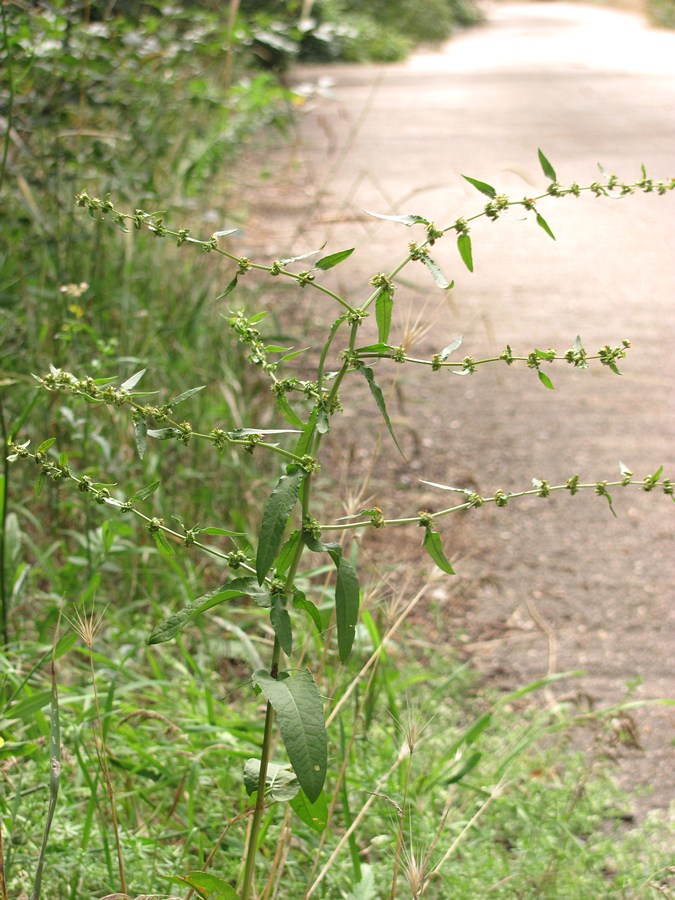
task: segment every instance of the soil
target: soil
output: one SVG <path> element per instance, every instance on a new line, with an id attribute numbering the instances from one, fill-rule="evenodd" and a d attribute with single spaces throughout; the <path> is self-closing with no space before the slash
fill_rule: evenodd
<path id="1" fill-rule="evenodd" d="M 378 374 L 405 457 L 398 455 L 364 385 L 358 403 L 335 420 L 331 441 L 347 462 L 341 495 L 348 508 L 379 505 L 387 518 L 451 506 L 456 495 L 422 484 L 421 480 L 475 490 L 481 494 L 528 489 L 534 476 L 557 485 L 576 473 L 586 482 L 618 479 L 620 460 L 641 477 L 660 468 L 675 479 L 673 396 L 674 369 L 675 195 L 647 194 L 616 201 L 592 198 L 543 201 L 540 207 L 557 239 L 515 213 L 494 224 L 484 219 L 472 228 L 475 273 L 465 270 L 452 240 L 439 243 L 433 254 L 456 286 L 449 292 L 438 291 L 424 267 L 406 270 L 396 297 L 394 344 L 416 323 L 429 327 L 415 342 L 414 355 L 426 359 L 463 334 L 459 358 L 498 355 L 508 343 L 521 356 L 537 348 L 569 349 L 579 333 L 589 351 L 630 338 L 633 345 L 617 376 L 596 363 L 584 372 L 561 363 L 547 368 L 556 390 L 547 390 L 527 366 L 486 365 L 467 378 L 414 366 L 378 365 Z M 354 301 L 367 295 L 370 275 L 391 270 L 404 255 L 415 232 L 364 213 L 420 213 L 443 225 L 482 210 L 485 200 L 459 174 L 490 182 L 507 195 L 531 195 L 547 185 L 536 160 L 542 146 L 563 183 L 595 181 L 598 161 L 625 181 L 639 178 L 641 162 L 656 180 L 674 175 L 675 102 L 675 34 L 653 31 L 634 15 L 566 3 L 495 5 L 484 25 L 398 65 L 307 68 L 293 73 L 308 95 L 291 148 L 270 148 L 264 164 L 273 177 L 251 194 L 244 252 L 270 260 L 326 246 L 326 253 L 357 246 L 354 255 L 326 278 Z M 673 696 L 673 500 L 631 487 L 611 489 L 616 517 L 593 491 L 513 500 L 501 510 L 492 504 L 439 520 L 438 525 L 457 572 L 428 588 L 426 649 L 460 648 L 493 684 L 508 691 L 546 674 L 582 670 L 585 674 L 551 686 L 557 696 L 575 693 L 598 710 L 629 699 L 641 705 L 608 716 L 624 739 L 616 744 L 617 771 L 635 816 L 674 800 L 673 709 L 653 701 Z M 420 548 L 420 532 L 413 527 L 367 532 L 361 550 L 378 571 L 410 593 L 422 583 L 428 568 Z M 280 325 L 298 341 L 338 314 L 328 298 L 306 291 Z M 325 512 L 342 516 L 343 506 Z"/>

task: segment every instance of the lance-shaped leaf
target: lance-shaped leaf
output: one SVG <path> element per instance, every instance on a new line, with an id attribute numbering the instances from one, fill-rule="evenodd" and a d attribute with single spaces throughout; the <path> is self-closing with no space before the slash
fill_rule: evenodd
<path id="1" fill-rule="evenodd" d="M 366 379 L 373 397 L 383 418 L 391 436 L 401 456 L 406 458 L 397 440 L 387 411 L 383 393 L 375 381 L 373 369 L 359 363 L 357 367 Z"/>
<path id="2" fill-rule="evenodd" d="M 378 338 L 380 343 L 386 344 L 389 338 L 392 318 L 394 289 L 390 285 L 385 285 L 379 289 L 375 302 L 375 306 L 376 320 L 378 328 Z"/>
<path id="3" fill-rule="evenodd" d="M 557 181 L 556 173 L 553 167 L 540 148 L 538 150 L 538 156 L 541 167 L 546 177 L 553 182 Z"/>
<path id="4" fill-rule="evenodd" d="M 496 196 L 496 189 L 490 185 L 482 181 L 463 175 L 463 178 L 480 192 L 492 199 Z"/>
<path id="5" fill-rule="evenodd" d="M 291 424 L 301 429 L 304 428 L 305 424 L 295 412 L 290 405 L 285 394 L 276 394 L 276 401 L 277 407 L 286 420 Z"/>
<path id="6" fill-rule="evenodd" d="M 458 236 L 457 244 L 460 255 L 463 261 L 470 272 L 474 271 L 472 253 L 472 245 L 470 235 L 465 233 Z"/>
<path id="7" fill-rule="evenodd" d="M 281 673 L 279 679 L 274 679 L 266 670 L 253 673 L 252 680 L 260 689 L 274 710 L 290 762 L 304 792 L 312 803 L 316 802 L 323 788 L 327 767 L 327 743 L 321 696 L 309 670 L 304 669 L 295 674 Z"/>
<path id="8" fill-rule="evenodd" d="M 328 270 L 336 266 L 353 254 L 355 248 L 351 248 L 345 250 L 336 252 L 322 258 L 315 263 L 315 268 L 322 270 Z"/>
<path id="9" fill-rule="evenodd" d="M 291 656 L 292 652 L 292 630 L 291 621 L 282 596 L 278 594 L 274 594 L 271 598 L 270 620 L 277 639 L 283 651 L 287 656 Z"/>
<path id="10" fill-rule="evenodd" d="M 168 405 L 172 407 L 178 404 L 191 397 L 205 388 L 205 385 L 201 385 L 187 390 L 171 400 Z"/>
<path id="11" fill-rule="evenodd" d="M 143 459 L 147 448 L 147 421 L 145 417 L 141 417 L 134 421 L 134 432 L 137 449 L 140 459 Z"/>
<path id="12" fill-rule="evenodd" d="M 537 211 L 536 216 L 536 220 L 538 225 L 554 240 L 556 240 L 555 236 L 552 231 L 545 219 Z"/>
<path id="13" fill-rule="evenodd" d="M 140 501 L 144 501 L 154 493 L 160 485 L 160 481 L 156 480 L 146 487 L 139 490 L 130 498 L 130 502 Z"/>
<path id="14" fill-rule="evenodd" d="M 338 651 L 341 662 L 346 662 L 351 652 L 356 631 L 360 601 L 360 587 L 357 574 L 351 564 L 344 558 L 341 545 L 333 542 L 324 544 L 306 531 L 303 536 L 305 542 L 309 549 L 315 552 L 328 552 L 336 568 L 336 589 L 335 593 Z"/>
<path id="15" fill-rule="evenodd" d="M 420 259 L 430 272 L 437 286 L 443 290 L 449 289 L 454 286 L 454 281 L 450 282 L 446 279 L 437 263 L 427 254 L 423 253 L 420 257 Z"/>
<path id="16" fill-rule="evenodd" d="M 544 386 L 552 391 L 555 388 L 549 376 L 545 373 L 538 369 L 538 375 L 539 379 Z"/>
<path id="17" fill-rule="evenodd" d="M 239 275 L 235 274 L 222 293 L 218 295 L 215 299 L 219 300 L 223 299 L 233 292 L 237 286 L 238 282 L 238 276 Z"/>
<path id="18" fill-rule="evenodd" d="M 380 214 L 365 210 L 366 214 L 382 220 L 390 221 L 403 224 L 409 227 L 415 224 L 421 224 L 430 225 L 429 221 L 424 217 L 416 215 Z"/>
<path id="19" fill-rule="evenodd" d="M 259 606 L 268 607 L 272 604 L 267 590 L 259 586 L 255 578 L 251 577 L 232 579 L 217 588 L 201 596 L 168 618 L 153 630 L 148 639 L 148 644 L 155 644 L 165 642 L 172 639 L 193 619 L 202 613 L 219 604 L 239 596 L 250 596 Z"/>
<path id="20" fill-rule="evenodd" d="M 120 391 L 124 391 L 129 392 L 133 390 L 133 389 L 140 380 L 147 370 L 143 369 L 133 375 L 123 383 L 120 387 Z"/>
<path id="21" fill-rule="evenodd" d="M 455 574 L 453 567 L 445 554 L 440 535 L 430 527 L 425 528 L 425 535 L 423 545 L 426 550 L 436 565 L 444 572 L 448 574 Z"/>
<path id="22" fill-rule="evenodd" d="M 315 604 L 307 598 L 303 592 L 295 588 L 293 594 L 293 604 L 294 608 L 303 610 L 310 616 L 320 638 L 323 638 L 323 625 L 320 613 Z"/>
<path id="23" fill-rule="evenodd" d="M 289 474 L 283 475 L 274 489 L 266 504 L 259 536 L 258 550 L 256 558 L 256 572 L 259 584 L 262 584 L 274 561 L 280 548 L 285 528 L 293 508 L 297 502 L 300 486 L 304 477 L 304 472 L 299 468 Z"/>

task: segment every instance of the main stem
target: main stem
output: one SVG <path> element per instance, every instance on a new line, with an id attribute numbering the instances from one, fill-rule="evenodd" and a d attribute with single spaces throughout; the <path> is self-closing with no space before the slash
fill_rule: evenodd
<path id="1" fill-rule="evenodd" d="M 250 900 L 254 873 L 258 839 L 264 811 L 266 779 L 272 743 L 274 716 L 274 711 L 269 701 L 267 703 L 258 784 L 256 803 L 250 830 L 242 892 L 242 900 Z M 281 648 L 278 640 L 275 636 L 273 650 L 271 672 L 272 678 L 277 676 Z"/>

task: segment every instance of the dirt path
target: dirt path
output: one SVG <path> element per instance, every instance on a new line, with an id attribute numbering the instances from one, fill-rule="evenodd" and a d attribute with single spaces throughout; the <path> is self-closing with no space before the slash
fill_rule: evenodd
<path id="1" fill-rule="evenodd" d="M 359 249 L 339 271 L 340 286 L 355 298 L 363 296 L 368 277 L 397 263 L 413 235 L 402 226 L 369 219 L 362 211 L 421 213 L 444 224 L 482 209 L 482 197 L 459 178 L 460 172 L 493 183 L 506 194 L 527 195 L 544 185 L 535 154 L 540 145 L 556 167 L 561 183 L 593 181 L 599 162 L 622 179 L 638 178 L 641 162 L 656 179 L 675 175 L 675 34 L 648 30 L 637 17 L 567 3 L 493 6 L 486 26 L 459 36 L 438 52 L 420 53 L 404 65 L 301 71 L 297 80 L 333 79 L 329 97 L 314 97 L 292 152 L 276 162 L 284 174 L 254 210 L 249 239 L 274 256 L 327 243 L 329 251 L 357 245 Z M 577 473 L 586 481 L 616 478 L 620 459 L 641 477 L 661 466 L 675 479 L 674 359 L 675 197 L 638 196 L 622 203 L 585 198 L 552 202 L 542 209 L 558 239 L 554 243 L 535 225 L 513 216 L 498 224 L 484 221 L 473 230 L 475 274 L 465 271 L 451 242 L 438 247 L 437 259 L 457 285 L 446 300 L 424 274 L 398 293 L 399 336 L 407 310 L 421 311 L 433 327 L 415 348 L 418 356 L 429 356 L 463 333 L 463 356 L 497 355 L 508 342 L 518 352 L 550 347 L 566 350 L 579 332 L 592 350 L 628 338 L 634 343 L 621 379 L 598 367 L 584 373 L 560 367 L 549 370 L 556 389 L 548 392 L 529 370 L 486 367 L 468 379 L 398 368 L 398 401 L 389 401 L 409 459 L 405 464 L 386 443 L 371 489 L 386 515 L 412 514 L 423 507 L 444 508 L 448 496 L 419 484 L 420 478 L 484 492 L 529 488 L 533 476 L 558 483 Z M 673 503 L 666 498 L 633 490 L 615 493 L 616 519 L 593 494 L 526 500 L 461 514 L 444 526 L 444 540 L 460 574 L 434 590 L 433 615 L 444 625 L 438 641 L 462 640 L 477 665 L 500 685 L 511 688 L 550 671 L 585 669 L 586 676 L 559 689 L 585 692 L 599 708 L 623 699 L 630 682 L 636 700 L 673 696 Z M 672 712 L 656 705 L 635 712 L 641 748 L 621 751 L 620 769 L 637 812 L 669 803 L 675 786 Z M 370 536 L 367 543 L 383 568 L 393 557 L 419 559 L 419 534 Z M 358 446 L 353 435 L 364 428 L 363 418 L 347 415 L 335 438 Z M 355 480 L 369 457 L 370 438 L 364 435 L 365 451 L 356 453 Z M 396 483 L 393 492 L 384 487 L 379 474 Z"/>

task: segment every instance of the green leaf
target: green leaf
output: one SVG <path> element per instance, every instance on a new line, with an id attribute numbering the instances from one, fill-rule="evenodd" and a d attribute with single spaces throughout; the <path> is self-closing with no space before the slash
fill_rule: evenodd
<path id="1" fill-rule="evenodd" d="M 174 876 L 172 880 L 187 885 L 195 890 L 206 900 L 240 900 L 240 895 L 233 889 L 229 883 L 222 878 L 209 873 L 199 871 L 191 872 L 184 876 Z"/>
<path id="2" fill-rule="evenodd" d="M 290 617 L 283 600 L 282 596 L 278 594 L 274 594 L 271 598 L 270 620 L 276 636 L 283 651 L 286 655 L 290 657 L 292 653 L 292 629 Z"/>
<path id="3" fill-rule="evenodd" d="M 538 158 L 544 174 L 548 178 L 553 182 L 557 181 L 556 173 L 553 167 L 540 148 L 538 150 Z"/>
<path id="4" fill-rule="evenodd" d="M 328 806 L 325 793 L 322 791 L 316 801 L 312 804 L 304 791 L 300 790 L 290 801 L 290 805 L 295 813 L 307 826 L 320 833 L 324 831 L 327 826 L 328 818 Z"/>
<path id="5" fill-rule="evenodd" d="M 56 442 L 56 438 L 51 438 L 47 439 L 41 443 L 37 449 L 36 453 L 43 454 L 47 452 Z"/>
<path id="6" fill-rule="evenodd" d="M 302 538 L 302 533 L 300 529 L 296 529 L 289 537 L 280 549 L 275 562 L 275 569 L 277 577 L 283 577 L 287 572 L 294 558 Z"/>
<path id="7" fill-rule="evenodd" d="M 151 533 L 157 547 L 165 557 L 173 557 L 175 554 L 175 549 L 162 530 Z"/>
<path id="8" fill-rule="evenodd" d="M 237 273 L 228 284 L 224 291 L 215 298 L 217 300 L 223 299 L 232 293 L 237 286 L 238 282 L 238 276 Z"/>
<path id="9" fill-rule="evenodd" d="M 293 604 L 294 608 L 303 610 L 310 616 L 319 636 L 323 639 L 323 625 L 320 613 L 315 604 L 307 598 L 303 592 L 295 588 L 293 594 Z"/>
<path id="10" fill-rule="evenodd" d="M 322 258 L 315 263 L 315 268 L 326 271 L 336 266 L 353 254 L 355 248 L 350 248 L 350 249 L 339 251 Z"/>
<path id="11" fill-rule="evenodd" d="M 161 482 L 157 480 L 150 485 L 137 491 L 131 499 L 131 502 L 138 501 L 143 501 L 152 495 L 159 487 Z"/>
<path id="12" fill-rule="evenodd" d="M 147 420 L 143 417 L 134 421 L 134 430 L 136 446 L 140 459 L 143 459 L 147 448 Z"/>
<path id="13" fill-rule="evenodd" d="M 167 619 L 153 630 L 148 639 L 148 644 L 155 644 L 169 641 L 184 628 L 190 621 L 209 609 L 219 604 L 239 596 L 249 595 L 259 606 L 270 607 L 271 601 L 268 592 L 261 588 L 253 577 L 247 577 L 230 580 L 219 587 L 199 597 Z"/>
<path id="14" fill-rule="evenodd" d="M 450 289 L 454 286 L 454 281 L 448 282 L 437 264 L 428 254 L 425 253 L 421 255 L 421 260 L 423 263 L 431 273 L 436 285 L 443 290 Z"/>
<path id="15" fill-rule="evenodd" d="M 168 440 L 176 437 L 181 433 L 178 428 L 170 427 L 166 427 L 161 429 L 147 429 L 146 434 L 151 437 L 157 440 Z"/>
<path id="16" fill-rule="evenodd" d="M 140 380 L 147 370 L 143 369 L 131 376 L 131 377 L 121 384 L 119 390 L 129 392 L 133 389 Z"/>
<path id="17" fill-rule="evenodd" d="M 306 532 L 302 534 L 306 545 L 314 552 L 327 552 L 331 557 L 336 568 L 336 590 L 335 594 L 337 635 L 339 658 L 344 664 L 350 655 L 355 635 L 360 603 L 360 589 L 357 573 L 349 562 L 343 557 L 342 548 L 338 543 L 323 543 Z"/>
<path id="18" fill-rule="evenodd" d="M 295 674 L 282 673 L 278 680 L 265 671 L 254 672 L 252 681 L 259 687 L 274 710 L 290 762 L 307 797 L 313 803 L 317 801 L 324 785 L 327 767 L 327 742 L 321 697 L 309 669 L 304 669 Z"/>
<path id="19" fill-rule="evenodd" d="M 460 760 L 458 766 L 453 769 L 448 777 L 443 780 L 443 784 L 448 785 L 457 783 L 467 774 L 476 767 L 483 755 L 480 751 L 476 751 L 464 760 Z"/>
<path id="20" fill-rule="evenodd" d="M 371 393 L 386 424 L 390 434 L 401 456 L 406 458 L 395 436 L 391 422 L 388 415 L 384 398 L 381 390 L 374 380 L 374 373 L 372 369 L 362 364 L 358 364 L 358 368 L 367 380 Z"/>
<path id="21" fill-rule="evenodd" d="M 375 302 L 375 310 L 379 342 L 384 344 L 388 341 L 391 325 L 392 317 L 394 289 L 389 286 L 383 286 L 378 292 Z"/>
<path id="22" fill-rule="evenodd" d="M 270 762 L 267 768 L 265 783 L 265 799 L 274 802 L 287 802 L 295 797 L 301 790 L 296 774 L 290 766 L 277 764 Z M 258 790 L 260 771 L 260 760 L 251 757 L 244 765 L 244 785 L 249 797 Z"/>
<path id="23" fill-rule="evenodd" d="M 472 246 L 471 239 L 469 234 L 462 234 L 458 236 L 457 243 L 459 252 L 462 259 L 469 271 L 473 272 Z"/>
<path id="24" fill-rule="evenodd" d="M 536 216 L 536 220 L 538 225 L 554 240 L 556 240 L 555 236 L 549 226 L 545 219 L 537 211 Z"/>
<path id="25" fill-rule="evenodd" d="M 477 189 L 478 191 L 492 199 L 496 196 L 496 189 L 490 185 L 486 183 L 464 175 L 462 177 L 469 183 Z"/>
<path id="26" fill-rule="evenodd" d="M 270 496 L 265 507 L 259 538 L 258 549 L 256 560 L 256 572 L 259 584 L 263 582 L 277 555 L 290 514 L 297 501 L 301 484 L 305 473 L 299 469 L 289 474 L 283 475 Z"/>
<path id="27" fill-rule="evenodd" d="M 171 400 L 168 405 L 172 407 L 178 404 L 191 397 L 197 393 L 201 391 L 207 386 L 201 385 L 188 390 L 180 394 L 176 397 Z"/>
<path id="28" fill-rule="evenodd" d="M 425 528 L 425 535 L 423 545 L 426 550 L 436 565 L 444 572 L 448 574 L 455 574 L 454 570 L 450 562 L 446 557 L 440 535 L 430 527 Z"/>
<path id="29" fill-rule="evenodd" d="M 551 390 L 555 389 L 550 377 L 540 370 L 537 370 L 539 379 L 544 386 Z"/>

